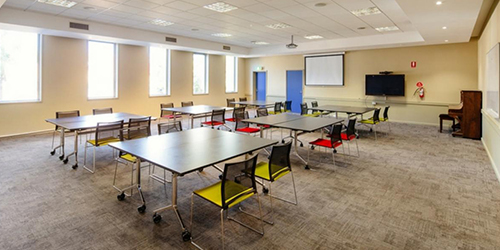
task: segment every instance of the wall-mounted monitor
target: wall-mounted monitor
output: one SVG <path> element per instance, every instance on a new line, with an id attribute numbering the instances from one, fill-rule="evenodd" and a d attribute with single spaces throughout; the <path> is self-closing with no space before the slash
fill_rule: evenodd
<path id="1" fill-rule="evenodd" d="M 328 55 L 317 55 L 305 56 L 305 86 L 344 86 L 344 54 L 330 54 Z"/>
<path id="2" fill-rule="evenodd" d="M 390 74 L 388 75 L 366 75 L 365 82 L 365 95 L 370 95 L 391 96 L 405 96 L 405 75 L 401 74 Z"/>

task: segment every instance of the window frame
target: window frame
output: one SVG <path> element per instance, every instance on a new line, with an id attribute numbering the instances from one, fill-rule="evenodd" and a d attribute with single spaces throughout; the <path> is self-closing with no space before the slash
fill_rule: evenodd
<path id="1" fill-rule="evenodd" d="M 171 95 L 171 50 L 169 49 L 156 46 L 150 46 L 148 47 L 149 67 L 149 77 L 148 94 L 150 98 L 161 97 L 170 97 Z M 165 95 L 161 94 L 162 95 L 151 95 L 151 80 L 150 76 L 151 76 L 150 72 L 151 66 L 150 55 L 151 47 L 159 48 L 164 49 L 167 51 L 167 56 L 166 60 L 167 64 L 166 75 L 167 73 L 166 90 L 167 90 Z"/>
<path id="2" fill-rule="evenodd" d="M 88 101 L 101 100 L 108 100 L 117 99 L 119 98 L 118 91 L 118 75 L 119 47 L 117 43 L 103 41 L 93 40 L 88 40 L 87 43 L 87 99 Z M 88 77 L 89 69 L 89 65 L 88 63 L 90 55 L 89 50 L 89 45 L 91 42 L 113 44 L 114 48 L 113 50 L 114 56 L 114 78 L 113 82 L 114 92 L 114 97 L 105 97 L 91 98 L 89 95 L 89 88 L 90 84 Z"/>
<path id="3" fill-rule="evenodd" d="M 234 91 L 227 91 L 227 86 L 226 84 L 227 80 L 225 77 L 225 92 L 227 94 L 231 94 L 238 93 L 238 57 L 234 56 L 233 55 L 234 65 L 234 69 L 233 67 L 234 72 L 234 76 L 233 83 Z M 226 78 L 227 77 L 227 73 L 225 70 L 225 76 Z M 227 64 L 227 56 L 225 57 L 226 61 L 226 66 Z M 226 71 L 227 67 L 227 65 L 225 68 Z"/>
<path id="4" fill-rule="evenodd" d="M 0 99 L 0 105 L 3 104 L 27 103 L 41 103 L 42 101 L 42 55 L 43 35 L 36 32 L 37 38 L 37 74 L 36 72 L 37 78 L 37 98 L 32 100 L 10 100 L 4 101 Z M 24 32 L 26 33 L 33 33 L 35 32 Z M 17 32 L 23 32 L 25 31 L 14 31 Z M 11 30 L 6 30 L 9 31 L 13 31 Z"/>
<path id="5" fill-rule="evenodd" d="M 194 56 L 197 55 L 203 55 L 205 58 L 205 90 L 207 90 L 203 93 L 195 93 L 194 90 L 195 90 L 194 85 L 194 64 L 192 71 L 193 71 L 192 88 L 192 94 L 195 95 L 209 95 L 209 54 L 199 53 L 193 53 L 193 65 L 194 63 Z"/>

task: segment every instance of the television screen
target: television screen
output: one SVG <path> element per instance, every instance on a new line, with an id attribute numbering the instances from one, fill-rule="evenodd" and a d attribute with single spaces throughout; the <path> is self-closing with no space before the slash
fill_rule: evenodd
<path id="1" fill-rule="evenodd" d="M 366 75 L 365 88 L 365 95 L 375 95 L 398 96 L 405 96 L 405 75 L 389 74 L 391 75 Z"/>

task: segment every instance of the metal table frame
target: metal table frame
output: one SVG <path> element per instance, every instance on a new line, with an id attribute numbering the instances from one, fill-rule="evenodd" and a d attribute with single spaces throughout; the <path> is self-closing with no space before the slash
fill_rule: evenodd
<path id="1" fill-rule="evenodd" d="M 216 106 L 206 105 L 196 105 L 192 106 L 182 107 L 166 108 L 162 108 L 162 110 L 167 111 L 175 112 L 180 114 L 184 114 L 189 116 L 191 120 L 191 129 L 194 128 L 194 119 L 197 118 L 207 117 L 213 110 L 221 109 L 232 110 L 232 108 Z M 176 119 L 174 115 L 174 124 L 176 121 Z M 201 117 L 195 117 L 201 115 L 205 115 Z"/>

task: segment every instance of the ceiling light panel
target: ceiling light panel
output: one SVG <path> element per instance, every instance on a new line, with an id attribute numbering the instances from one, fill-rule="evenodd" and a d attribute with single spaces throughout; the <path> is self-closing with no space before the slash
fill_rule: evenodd
<path id="1" fill-rule="evenodd" d="M 269 43 L 268 42 L 258 41 L 251 41 L 252 44 L 259 45 L 268 45 Z"/>
<path id="2" fill-rule="evenodd" d="M 230 37 L 233 35 L 226 33 L 215 33 L 210 35 L 213 35 L 211 36 L 226 38 L 226 37 Z"/>
<path id="3" fill-rule="evenodd" d="M 376 7 L 370 7 L 368 8 L 361 9 L 355 10 L 351 10 L 351 13 L 358 17 L 371 15 L 380 14 L 381 14 L 381 11 Z"/>
<path id="4" fill-rule="evenodd" d="M 397 31 L 400 29 L 396 26 L 390 26 L 386 27 L 379 27 L 374 29 L 378 31 L 380 32 L 384 32 Z"/>
<path id="5" fill-rule="evenodd" d="M 163 27 L 169 26 L 174 24 L 175 23 L 164 20 L 160 19 L 155 19 L 148 22 L 151 24 L 161 26 L 165 26 Z"/>
<path id="6" fill-rule="evenodd" d="M 306 36 L 303 37 L 310 40 L 318 39 L 322 39 L 323 37 L 319 35 L 308 35 Z"/>
<path id="7" fill-rule="evenodd" d="M 38 2 L 42 3 L 49 4 L 62 7 L 70 8 L 77 4 L 77 2 L 75 2 L 67 0 L 38 0 Z"/>
<path id="8" fill-rule="evenodd" d="M 266 27 L 273 29 L 282 29 L 291 27 L 290 25 L 283 23 L 278 23 L 274 24 L 266 25 Z"/>
<path id="9" fill-rule="evenodd" d="M 214 11 L 223 13 L 238 9 L 238 8 L 229 4 L 222 2 L 217 2 L 212 4 L 203 6 L 204 8 L 209 9 Z"/>

